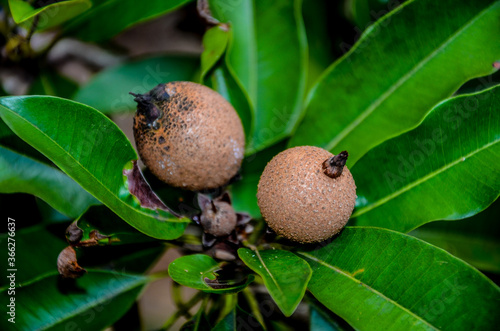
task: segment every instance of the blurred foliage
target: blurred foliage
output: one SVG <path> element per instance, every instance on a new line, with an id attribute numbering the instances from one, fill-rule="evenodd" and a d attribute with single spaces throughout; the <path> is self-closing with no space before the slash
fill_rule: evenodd
<path id="1" fill-rule="evenodd" d="M 16 326 L 20 329 L 66 329 L 99 330 L 114 325 L 115 329 L 139 327 L 140 319 L 135 301 L 149 282 L 169 276 L 178 283 L 199 291 L 186 302 L 177 284 L 171 291 L 177 312 L 165 312 L 163 330 L 185 316 L 183 330 L 296 329 L 308 326 L 313 330 L 420 329 L 467 330 L 474 328 L 493 329 L 500 323 L 500 288 L 490 280 L 498 281 L 500 261 L 499 230 L 500 155 L 499 62 L 500 1 L 485 0 L 467 2 L 419 0 L 273 1 L 235 0 L 155 0 L 144 3 L 130 0 L 0 0 L 0 207 L 12 220 L 0 235 L 3 257 L 17 266 L 16 283 L 11 287 L 8 269 L 1 270 L 1 304 L 7 306 L 11 290 L 16 291 L 17 313 Z M 213 247 L 204 251 L 202 244 L 211 241 L 196 224 L 200 210 L 197 193 L 169 187 L 146 170 L 143 177 L 136 162 L 138 156 L 126 135 L 135 104 L 128 92 L 144 93 L 161 83 L 181 80 L 199 82 L 217 91 L 234 106 L 242 121 L 248 143 L 240 173 L 228 187 L 202 193 L 215 198 L 227 190 L 241 221 L 252 218 L 234 238 L 213 241 Z M 257 204 L 256 191 L 262 169 L 278 153 L 294 145 L 316 145 L 335 153 L 348 149 L 348 164 L 356 181 L 358 198 L 350 225 L 336 237 L 314 246 L 292 244 L 267 232 Z M 78 279 L 62 279 L 57 272 L 59 253 L 72 245 L 79 263 L 88 273 Z M 168 269 L 146 276 L 151 266 L 167 248 L 176 246 L 185 254 L 170 264 Z M 148 42 L 154 50 L 190 42 L 189 54 L 136 49 Z M 128 188 L 138 183 L 153 203 L 146 209 Z M 221 261 L 218 249 L 230 255 L 231 261 Z M 0 328 L 5 331 L 13 326 L 3 317 Z"/>

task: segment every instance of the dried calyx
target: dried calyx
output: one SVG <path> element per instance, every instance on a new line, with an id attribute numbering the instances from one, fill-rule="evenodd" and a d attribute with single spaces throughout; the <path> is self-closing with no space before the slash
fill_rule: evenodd
<path id="1" fill-rule="evenodd" d="M 78 265 L 77 261 L 76 252 L 72 246 L 67 246 L 59 255 L 57 261 L 57 266 L 59 274 L 64 278 L 71 278 L 73 279 L 81 277 L 82 275 L 86 273 L 86 270 Z"/>
<path id="2" fill-rule="evenodd" d="M 214 257 L 219 259 L 228 261 L 235 260 L 237 255 L 236 251 L 241 245 L 241 241 L 246 239 L 246 236 L 252 231 L 253 227 L 248 223 L 251 219 L 249 215 L 241 213 L 236 213 L 233 208 L 228 193 L 224 193 L 219 197 L 212 199 L 208 196 L 203 194 L 198 194 L 198 203 L 202 211 L 197 218 L 204 231 L 202 238 L 203 247 Z"/>
<path id="3" fill-rule="evenodd" d="M 342 175 L 342 173 L 348 157 L 348 152 L 346 151 L 342 151 L 342 152 L 329 158 L 323 162 L 322 167 L 323 170 L 325 174 L 331 178 L 336 178 Z"/>

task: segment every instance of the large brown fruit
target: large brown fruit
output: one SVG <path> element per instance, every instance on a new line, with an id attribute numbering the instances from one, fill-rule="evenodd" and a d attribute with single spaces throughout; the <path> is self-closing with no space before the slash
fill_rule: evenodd
<path id="1" fill-rule="evenodd" d="M 296 242 L 303 243 L 319 242 L 327 239 L 339 232 L 344 227 L 353 211 L 356 198 L 356 187 L 352 176 L 345 164 L 347 153 L 343 152 L 336 156 L 321 148 L 309 146 L 301 146 L 288 149 L 275 156 L 267 165 L 259 180 L 257 196 L 259 207 L 264 218 L 270 227 L 279 235 Z"/>
<path id="2" fill-rule="evenodd" d="M 148 93 L 141 95 L 134 95 L 138 106 L 134 122 L 134 135 L 138 151 L 144 163 L 158 178 L 172 186 L 193 190 L 213 189 L 225 185 L 238 172 L 243 158 L 245 138 L 241 121 L 231 104 L 216 92 L 202 85 L 190 82 L 171 82 L 166 84 L 160 84 Z"/>

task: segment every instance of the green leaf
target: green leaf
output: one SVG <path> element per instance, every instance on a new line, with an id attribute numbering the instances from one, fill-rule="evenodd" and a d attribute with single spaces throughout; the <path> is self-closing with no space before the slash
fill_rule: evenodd
<path id="1" fill-rule="evenodd" d="M 92 6 L 91 0 L 71 0 L 54 2 L 40 8 L 33 8 L 27 1 L 19 0 L 9 0 L 9 4 L 12 17 L 17 24 L 24 23 L 27 27 L 31 26 L 35 17 L 38 16 L 37 28 L 41 30 L 51 28 L 79 15 L 84 12 Z"/>
<path id="2" fill-rule="evenodd" d="M 253 331 L 260 330 L 265 330 L 262 326 L 253 316 L 246 312 L 237 305 L 231 312 L 224 317 L 211 331 L 220 331 L 253 330 Z"/>
<path id="3" fill-rule="evenodd" d="M 169 274 L 173 280 L 182 285 L 206 292 L 211 293 L 222 293 L 239 292 L 248 286 L 254 279 L 254 275 L 249 275 L 244 279 L 223 279 L 223 270 L 224 264 L 219 264 L 212 258 L 206 255 L 200 254 L 195 254 L 178 258 L 170 264 L 168 270 Z M 214 285 L 208 286 L 207 281 Z"/>
<path id="4" fill-rule="evenodd" d="M 4 121 L 0 119 L 0 146 L 22 155 L 38 161 L 45 164 L 52 165 L 52 162 L 48 159 L 42 154 L 34 148 L 18 137 L 7 125 Z"/>
<path id="5" fill-rule="evenodd" d="M 131 306 L 147 281 L 148 277 L 128 275 L 106 271 L 99 271 L 95 270 L 72 282 L 63 282 L 58 275 L 52 275 L 39 279 L 28 285 L 15 289 L 15 296 L 8 296 L 5 289 L 1 296 L 2 306 L 6 306 L 10 297 L 15 297 L 16 311 L 15 326 L 20 330 L 38 330 L 42 329 L 61 330 L 69 330 L 81 327 L 87 330 L 101 330 L 111 325 L 123 315 Z M 7 330 L 13 325 L 3 317 L 0 322 L 0 329 Z"/>
<path id="6" fill-rule="evenodd" d="M 0 167 L 2 170 L 0 173 L 0 193 L 14 193 L 19 192 L 32 194 L 40 198 L 45 201 L 51 206 L 65 215 L 74 218 L 79 217 L 91 204 L 99 204 L 99 202 L 72 179 L 62 172 L 55 168 L 0 146 Z"/>
<path id="7" fill-rule="evenodd" d="M 356 208 L 352 216 L 356 218 L 356 225 L 372 225 L 407 232 L 429 221 L 459 219 L 471 216 L 484 209 L 498 198 L 500 190 L 500 174 L 497 166 L 500 162 L 500 86 L 481 93 L 459 96 L 442 103 L 432 110 L 421 124 L 413 130 L 383 143 L 370 151 L 353 167 L 352 173 L 358 187 Z"/>
<path id="8" fill-rule="evenodd" d="M 264 283 L 270 294 L 280 309 L 287 317 L 292 315 L 303 297 L 312 272 L 307 262 L 290 252 L 282 250 L 272 250 L 254 251 L 247 248 L 239 248 L 238 255 L 246 265 L 262 277 Z"/>
<path id="9" fill-rule="evenodd" d="M 409 234 L 441 248 L 481 270 L 491 272 L 500 273 L 500 224 L 498 221 L 498 215 L 500 215 L 500 199 L 497 199 L 492 205 L 482 212 L 472 217 L 452 222 L 444 221 L 428 223 L 409 233 Z"/>
<path id="10" fill-rule="evenodd" d="M 133 92 L 138 94 L 142 94 L 147 92 L 159 84 L 174 81 L 188 81 L 192 79 L 199 64 L 199 59 L 194 57 L 164 56 L 133 61 L 102 71 L 92 78 L 90 82 L 79 90 L 74 97 L 74 100 L 88 105 L 100 110 L 104 113 L 111 113 L 129 111 L 135 111 L 137 105 L 129 92 Z"/>
<path id="11" fill-rule="evenodd" d="M 60 252 L 68 245 L 64 237 L 64 230 L 67 225 L 59 224 L 50 226 L 40 225 L 32 226 L 27 228 L 19 229 L 21 219 L 15 219 L 16 225 L 16 235 L 9 240 L 10 237 L 5 233 L 0 235 L 0 243 L 4 248 L 2 258 L 8 259 L 7 250 L 8 242 L 15 243 L 15 262 L 14 269 L 18 269 L 16 276 L 16 286 L 22 286 L 31 281 L 48 273 L 52 273 L 57 272 L 57 259 Z M 8 280 L 6 277 L 10 274 L 6 267 L 0 270 L 0 287 L 6 286 Z"/>
<path id="12" fill-rule="evenodd" d="M 379 330 L 465 330 L 476 329 L 480 330 L 493 329 L 500 321 L 500 289 L 491 281 L 475 269 L 444 251 L 424 242 L 407 235 L 383 229 L 358 227 L 347 227 L 329 244 L 315 250 L 308 251 L 302 250 L 297 253 L 308 260 L 313 272 L 308 288 L 320 302 L 344 319 L 356 329 L 371 329 L 375 322 Z"/>
<path id="13" fill-rule="evenodd" d="M 149 0 L 146 5 L 140 5 L 134 0 L 96 0 L 94 4 L 93 8 L 69 23 L 63 29 L 64 33 L 86 41 L 92 41 L 97 42 L 104 41 L 116 35 L 122 31 L 144 21 L 150 20 L 170 12 L 191 1 L 192 0 L 171 0 L 167 1 L 161 0 Z"/>
<path id="14" fill-rule="evenodd" d="M 35 79 L 30 88 L 28 94 L 35 95 L 49 95 L 61 97 L 66 98 L 70 98 L 78 90 L 78 86 L 75 82 L 68 79 L 60 75 L 54 70 L 47 70 L 41 72 Z"/>
<path id="15" fill-rule="evenodd" d="M 492 42 L 497 39 L 496 32 L 500 30 L 500 1 L 485 0 L 468 2 L 420 0 L 409 1 L 371 26 L 351 50 L 327 70 L 308 96 L 308 105 L 303 119 L 290 142 L 290 146 L 305 145 L 315 145 L 336 153 L 345 149 L 351 154 L 347 164 L 352 165 L 374 146 L 415 126 L 435 104 L 451 95 L 458 87 L 471 78 L 489 74 L 495 70 L 492 65 L 500 56 L 500 43 Z"/>
<path id="16" fill-rule="evenodd" d="M 31 97 L 5 97 L 0 99 L 0 116 L 15 133 L 45 155 L 86 190 L 106 205 L 124 220 L 140 231 L 152 237 L 165 240 L 179 238 L 187 225 L 188 219 L 177 219 L 170 214 L 157 208 L 153 209 L 142 207 L 138 199 L 129 192 L 127 176 L 123 172 L 129 172 L 133 160 L 137 160 L 137 154 L 121 130 L 101 113 L 90 107 L 67 100 L 53 97 L 29 96 Z"/>
<path id="17" fill-rule="evenodd" d="M 350 0 L 350 15 L 357 27 L 355 28 L 357 32 L 361 33 L 361 30 L 367 28 L 374 23 L 379 19 L 405 2 L 405 0 L 392 1 L 384 0 Z"/>
<path id="18" fill-rule="evenodd" d="M 302 9 L 305 29 L 307 37 L 308 49 L 308 62 L 306 91 L 309 91 L 329 65 L 334 61 L 335 57 L 332 50 L 331 43 L 332 38 L 329 34 L 329 27 L 334 19 L 331 12 L 327 8 L 329 0 L 321 0 L 319 1 L 307 1 Z"/>
<path id="19" fill-rule="evenodd" d="M 289 135 L 296 122 L 301 111 L 306 80 L 307 43 L 301 15 L 301 8 L 302 4 L 300 0 L 290 1 L 286 0 L 272 1 L 241 1 L 228 3 L 224 0 L 209 0 L 210 8 L 215 18 L 222 22 L 229 22 L 232 29 L 233 38 L 229 43 L 226 57 L 229 70 L 234 73 L 248 95 L 255 113 L 255 120 L 249 148 L 253 151 L 258 151 Z"/>
<path id="20" fill-rule="evenodd" d="M 223 55 L 225 53 L 228 42 L 230 38 L 230 34 L 229 27 L 225 25 L 217 25 L 217 26 L 210 28 L 205 34 L 203 38 L 203 46 L 204 50 L 201 56 L 201 80 L 203 81 L 205 77 L 208 73 L 216 64 Z"/>

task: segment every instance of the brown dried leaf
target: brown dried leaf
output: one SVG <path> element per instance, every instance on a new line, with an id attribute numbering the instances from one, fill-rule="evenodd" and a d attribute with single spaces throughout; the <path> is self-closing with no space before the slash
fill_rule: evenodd
<path id="1" fill-rule="evenodd" d="M 137 197 L 142 207 L 148 208 L 153 210 L 160 209 L 168 212 L 172 214 L 177 217 L 181 217 L 165 205 L 160 199 L 153 191 L 150 186 L 146 181 L 140 169 L 137 164 L 137 160 L 133 160 L 133 168 L 129 170 L 124 170 L 123 173 L 127 178 L 129 192 L 133 195 Z"/>

